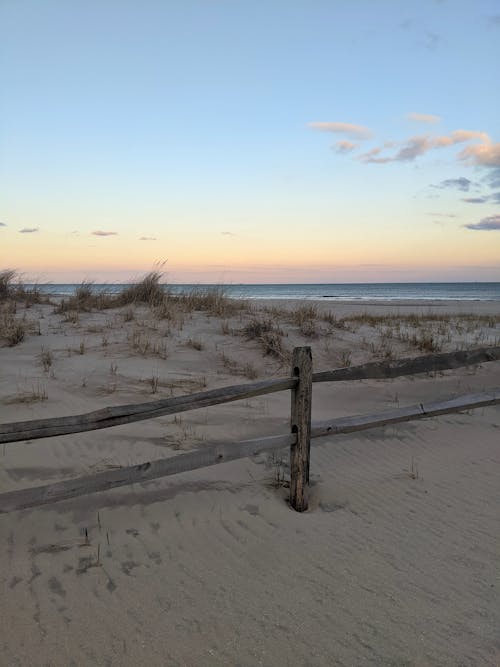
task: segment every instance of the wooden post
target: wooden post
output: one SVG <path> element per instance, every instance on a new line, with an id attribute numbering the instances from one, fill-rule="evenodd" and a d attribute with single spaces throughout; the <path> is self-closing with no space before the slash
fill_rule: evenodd
<path id="1" fill-rule="evenodd" d="M 297 435 L 296 443 L 291 445 L 290 454 L 290 503 L 293 509 L 300 512 L 308 510 L 308 498 L 309 476 L 311 425 L 312 383 L 312 355 L 310 347 L 294 348 L 292 360 L 292 375 L 300 380 L 291 391 L 291 432 Z"/>

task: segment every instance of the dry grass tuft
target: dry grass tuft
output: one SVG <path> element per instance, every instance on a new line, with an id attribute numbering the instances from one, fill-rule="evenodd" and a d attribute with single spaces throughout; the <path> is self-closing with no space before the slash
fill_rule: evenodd
<path id="1" fill-rule="evenodd" d="M 33 304 L 44 303 L 49 303 L 51 298 L 46 294 L 42 294 L 39 285 L 35 284 L 29 288 L 22 283 L 20 275 L 14 270 L 10 269 L 0 270 L 0 302 L 10 301 L 14 301 L 24 302 L 25 307 L 28 308 Z"/>
<path id="2" fill-rule="evenodd" d="M 203 311 L 217 317 L 227 317 L 244 308 L 245 306 L 243 302 L 231 299 L 226 296 L 223 286 L 216 286 L 214 287 L 199 288 L 183 294 L 177 295 L 171 298 L 182 307 L 186 312 L 199 311 Z"/>
<path id="3" fill-rule="evenodd" d="M 24 340 L 26 332 L 26 324 L 24 320 L 15 319 L 10 313 L 5 313 L 1 315 L 0 322 L 0 339 L 4 341 L 7 346 L 12 347 L 20 343 Z"/>
<path id="4" fill-rule="evenodd" d="M 160 283 L 161 279 L 163 275 L 161 271 L 154 271 L 148 273 L 137 283 L 131 285 L 120 292 L 116 297 L 116 305 L 145 304 L 153 308 L 157 307 L 163 304 L 168 297 L 168 293 Z"/>
<path id="5" fill-rule="evenodd" d="M 283 343 L 283 333 L 282 329 L 275 325 L 271 319 L 263 319 L 253 318 L 243 328 L 242 333 L 247 340 L 252 340 L 256 339 L 260 344 L 264 354 L 271 356 L 277 359 L 281 362 L 287 362 L 290 358 L 290 354 Z"/>

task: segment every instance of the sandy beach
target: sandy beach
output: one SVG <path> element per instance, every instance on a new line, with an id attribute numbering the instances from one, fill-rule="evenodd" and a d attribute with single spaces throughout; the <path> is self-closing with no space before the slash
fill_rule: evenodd
<path id="1" fill-rule="evenodd" d="M 280 665 L 500 666 L 500 482 L 500 408 L 496 407 L 313 441 L 310 509 L 301 515 L 288 507 L 286 450 L 33 509 L 0 516 L 1 664 L 26 666 L 109 665 L 115 666 Z M 166 307 L 139 304 L 89 310 L 37 302 L 26 309 L 21 302 L 10 317 L 24 322 L 25 337 L 13 346 L 5 337 L 0 348 L 0 423 L 83 413 L 106 406 L 145 401 L 290 374 L 290 351 L 296 346 L 311 345 L 315 370 L 500 344 L 500 302 L 362 302 L 228 301 L 222 298 L 218 304 L 192 301 Z M 288 432 L 290 394 L 281 393 L 98 431 L 9 444 L 1 450 L 0 489 L 4 492 L 48 483 L 202 448 L 206 444 Z M 313 420 L 373 412 L 500 386 L 500 361 L 479 366 L 393 379 L 317 384 L 313 394 Z"/>

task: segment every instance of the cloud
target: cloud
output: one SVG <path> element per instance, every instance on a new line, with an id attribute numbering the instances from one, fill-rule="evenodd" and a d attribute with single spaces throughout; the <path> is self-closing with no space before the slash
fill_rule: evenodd
<path id="1" fill-rule="evenodd" d="M 97 230 L 90 233 L 93 235 L 103 237 L 112 236 L 117 235 L 117 232 Z"/>
<path id="2" fill-rule="evenodd" d="M 316 130 L 327 132 L 342 133 L 353 139 L 357 139 L 359 140 L 372 138 L 373 134 L 372 132 L 368 127 L 342 122 L 312 122 L 307 125 Z"/>
<path id="3" fill-rule="evenodd" d="M 412 112 L 412 113 L 407 114 L 407 118 L 413 121 L 433 124 L 441 121 L 441 117 L 436 115 L 431 114 L 427 114 L 417 113 Z"/>
<path id="4" fill-rule="evenodd" d="M 143 236 L 138 239 L 141 241 L 155 241 L 158 239 L 155 237 Z"/>
<path id="5" fill-rule="evenodd" d="M 492 143 L 488 136 L 488 140 L 481 144 L 468 146 L 462 150 L 458 158 L 470 164 L 493 167 L 500 167 L 500 143 Z"/>
<path id="6" fill-rule="evenodd" d="M 234 236 L 236 235 L 232 232 L 228 231 L 223 231 L 222 230 L 221 235 L 230 236 Z"/>
<path id="7" fill-rule="evenodd" d="M 496 204 L 500 204 L 500 192 L 495 192 L 497 193 L 493 193 L 490 197 L 490 200 L 494 201 Z"/>
<path id="8" fill-rule="evenodd" d="M 456 214 L 446 213 L 441 213 L 431 212 L 427 214 L 430 216 L 437 217 L 456 218 L 457 216 Z"/>
<path id="9" fill-rule="evenodd" d="M 347 140 L 341 140 L 336 142 L 332 148 L 338 153 L 346 153 L 350 152 L 359 146 L 359 144 L 351 142 Z"/>
<path id="10" fill-rule="evenodd" d="M 432 51 L 436 50 L 442 41 L 442 37 L 438 34 L 430 31 L 426 31 L 424 39 L 424 47 Z"/>
<path id="11" fill-rule="evenodd" d="M 462 201 L 467 203 L 476 204 L 480 204 L 485 203 L 487 202 L 489 198 L 484 196 L 482 197 L 472 197 L 462 198 Z"/>
<path id="12" fill-rule="evenodd" d="M 488 21 L 491 25 L 496 26 L 500 26 L 500 14 L 496 15 L 493 15 L 488 18 Z"/>
<path id="13" fill-rule="evenodd" d="M 6 223 L 0 222 L 0 227 L 5 227 L 7 226 Z"/>
<path id="14" fill-rule="evenodd" d="M 490 171 L 483 179 L 489 186 L 491 188 L 500 188 L 500 166 L 499 168 L 495 168 Z"/>
<path id="15" fill-rule="evenodd" d="M 433 136 L 428 134 L 413 136 L 402 142 L 387 142 L 381 147 L 377 147 L 359 156 L 360 161 L 367 163 L 383 163 L 412 161 L 431 150 L 446 148 L 461 143 L 473 141 L 479 141 L 480 143 L 467 146 L 459 153 L 458 158 L 470 164 L 486 166 L 500 166 L 500 143 L 494 144 L 487 133 L 480 131 L 458 129 L 447 135 Z M 394 146 L 401 146 L 394 155 L 380 155 L 381 151 Z"/>
<path id="16" fill-rule="evenodd" d="M 479 223 L 473 223 L 464 225 L 466 229 L 481 231 L 487 231 L 500 230 L 500 215 L 495 215 L 493 216 L 489 216 L 481 219 Z"/>
<path id="17" fill-rule="evenodd" d="M 473 181 L 465 177 L 459 177 L 452 179 L 446 179 L 442 181 L 437 185 L 433 186 L 434 187 L 442 189 L 449 188 L 457 189 L 464 192 L 468 192 Z"/>
<path id="18" fill-rule="evenodd" d="M 38 227 L 32 228 L 28 228 L 26 227 L 19 230 L 19 233 L 34 233 L 39 231 L 39 229 Z"/>

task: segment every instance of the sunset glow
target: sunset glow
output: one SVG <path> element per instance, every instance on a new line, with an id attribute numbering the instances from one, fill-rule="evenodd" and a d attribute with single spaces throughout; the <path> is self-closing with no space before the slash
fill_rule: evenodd
<path id="1" fill-rule="evenodd" d="M 500 126 L 497 63 L 500 56 L 500 25 L 497 2 L 369 2 L 267 3 L 201 2 L 95 3 L 22 0 L 3 4 L 0 13 L 3 59 L 1 144 L 0 263 L 36 279 L 55 281 L 125 281 L 164 261 L 168 280 L 183 282 L 252 282 L 500 281 Z"/>

